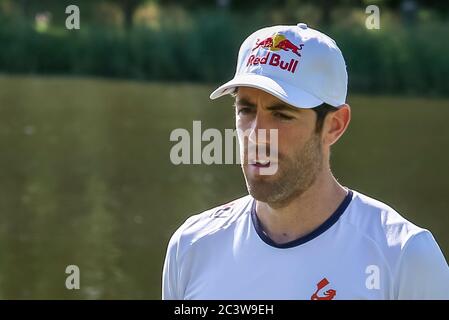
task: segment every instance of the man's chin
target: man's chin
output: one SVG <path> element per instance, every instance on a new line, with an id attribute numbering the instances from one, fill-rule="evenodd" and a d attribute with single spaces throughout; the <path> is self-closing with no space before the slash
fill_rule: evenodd
<path id="1" fill-rule="evenodd" d="M 298 185 L 287 187 L 288 182 L 284 182 L 284 178 L 277 176 L 251 176 L 245 175 L 246 184 L 248 192 L 252 197 L 258 201 L 266 203 L 275 208 L 279 208 L 284 207 L 290 203 L 295 197 L 299 197 L 305 190 L 298 188 Z"/>
<path id="2" fill-rule="evenodd" d="M 263 189 L 259 187 L 258 188 L 254 188 L 248 185 L 247 187 L 248 191 L 249 194 L 255 199 L 261 202 L 268 203 L 272 202 L 273 193 L 272 190 L 268 189 Z"/>
<path id="3" fill-rule="evenodd" d="M 258 176 L 252 177 L 246 176 L 246 182 L 248 193 L 255 199 L 259 201 L 266 202 L 271 202 L 276 194 L 279 192 L 279 186 L 276 182 L 278 181 L 272 176 Z"/>
<path id="4" fill-rule="evenodd" d="M 279 171 L 277 165 L 276 167 L 272 166 L 266 167 L 259 167 L 252 165 L 247 165 L 244 169 L 244 173 L 246 178 L 254 181 L 273 181 L 277 180 L 279 176 L 278 171 Z"/>
<path id="5" fill-rule="evenodd" d="M 286 207 L 295 197 L 299 196 L 302 192 L 295 191 L 289 190 L 282 190 L 279 185 L 273 184 L 262 184 L 259 182 L 255 185 L 247 182 L 247 189 L 249 194 L 256 200 L 267 204 L 273 208 L 279 208 Z"/>

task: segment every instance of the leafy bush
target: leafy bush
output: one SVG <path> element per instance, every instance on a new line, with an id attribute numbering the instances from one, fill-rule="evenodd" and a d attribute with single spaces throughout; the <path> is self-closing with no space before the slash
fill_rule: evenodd
<path id="1" fill-rule="evenodd" d="M 191 19 L 192 23 L 183 27 L 162 24 L 157 28 L 134 27 L 128 31 L 117 28 L 83 27 L 80 31 L 53 30 L 38 33 L 31 25 L 19 20 L 13 20 L 0 17 L 0 72 L 16 73 L 64 74 L 87 75 L 166 81 L 220 82 L 233 76 L 239 46 L 245 37 L 262 26 L 261 22 L 223 12 L 205 12 L 196 13 Z M 350 90 L 357 92 L 384 93 L 401 93 L 417 95 L 449 95 L 449 42 L 441 40 L 447 36 L 448 24 L 442 22 L 411 27 L 386 27 L 372 32 L 362 27 L 335 27 L 325 32 L 336 39 L 345 56 L 349 71 Z"/>

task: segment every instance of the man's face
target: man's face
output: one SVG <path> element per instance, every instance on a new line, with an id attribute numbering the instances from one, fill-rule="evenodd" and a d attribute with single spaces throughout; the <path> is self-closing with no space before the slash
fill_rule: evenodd
<path id="1" fill-rule="evenodd" d="M 310 109 L 300 109 L 292 107 L 273 96 L 261 90 L 247 87 L 240 87 L 237 94 L 235 103 L 236 117 L 236 127 L 239 133 L 239 139 L 242 143 L 242 132 L 250 133 L 248 138 L 241 148 L 242 167 L 249 193 L 257 200 L 279 207 L 285 206 L 292 200 L 300 195 L 312 185 L 323 166 L 323 153 L 320 133 L 315 133 L 316 113 Z M 278 152 L 277 161 L 270 153 L 270 138 L 269 133 L 271 129 L 276 129 L 278 134 L 277 148 Z M 255 153 L 248 152 L 248 142 L 256 144 L 258 149 L 261 145 L 266 145 L 266 153 L 270 156 L 261 157 Z M 277 171 L 271 175 L 263 174 L 263 170 L 270 166 L 277 166 Z M 266 134 L 260 134 L 259 129 L 265 129 Z M 268 158 L 270 163 L 266 164 Z"/>

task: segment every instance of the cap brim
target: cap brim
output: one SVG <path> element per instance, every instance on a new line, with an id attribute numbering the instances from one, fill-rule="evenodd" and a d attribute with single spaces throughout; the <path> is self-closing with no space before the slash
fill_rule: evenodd
<path id="1" fill-rule="evenodd" d="M 322 104 L 324 102 L 311 94 L 297 87 L 278 80 L 274 80 L 266 76 L 255 74 L 246 74 L 238 76 L 217 88 L 217 89 L 210 94 L 210 99 L 216 99 L 224 95 L 232 93 L 235 88 L 242 86 L 254 88 L 262 90 L 276 97 L 286 103 L 298 108 L 313 108 Z"/>

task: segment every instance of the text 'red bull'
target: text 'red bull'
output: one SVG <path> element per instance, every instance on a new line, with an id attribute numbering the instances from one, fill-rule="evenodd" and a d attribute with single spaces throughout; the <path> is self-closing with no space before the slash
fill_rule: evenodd
<path id="1" fill-rule="evenodd" d="M 248 59 L 247 64 L 246 66 L 257 65 L 262 64 L 260 65 L 267 64 L 267 63 L 272 66 L 278 67 L 284 70 L 286 70 L 294 74 L 299 61 L 295 59 L 292 59 L 288 62 L 282 60 L 280 55 L 275 53 L 269 52 L 265 55 L 266 56 L 260 57 L 255 55 L 251 55 Z"/>

